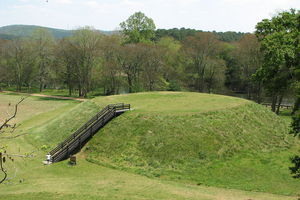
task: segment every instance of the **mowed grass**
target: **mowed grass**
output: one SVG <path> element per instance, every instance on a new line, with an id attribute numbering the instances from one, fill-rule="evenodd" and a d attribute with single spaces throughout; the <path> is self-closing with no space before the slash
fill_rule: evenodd
<path id="1" fill-rule="evenodd" d="M 150 177 L 159 177 L 164 179 L 180 181 L 201 185 L 205 185 L 290 195 L 296 195 L 300 193 L 300 181 L 293 179 L 289 173 L 290 157 L 297 153 L 299 146 L 295 138 L 288 134 L 289 128 L 289 123 L 272 113 L 269 109 L 246 100 L 218 95 L 191 93 L 179 93 L 160 92 L 156 93 L 145 93 L 115 96 L 94 99 L 100 106 L 111 102 L 118 102 L 131 103 L 133 110 L 124 114 L 101 130 L 88 145 L 85 151 L 89 161 L 103 165 L 136 173 Z"/>
<path id="2" fill-rule="evenodd" d="M 19 106 L 17 117 L 14 120 L 14 122 L 20 122 L 30 118 L 36 115 L 49 111 L 54 110 L 63 106 L 66 106 L 72 104 L 76 104 L 77 102 L 70 100 L 63 100 L 47 98 L 39 97 L 27 97 L 25 101 L 22 102 Z M 25 97 L 27 96 L 21 95 L 17 95 L 13 93 L 11 94 L 4 93 L 0 93 L 0 120 L 1 122 L 9 116 L 13 114 L 15 108 L 15 104 L 19 102 L 21 98 Z"/>
<path id="3" fill-rule="evenodd" d="M 148 92 L 144 93 L 128 94 L 123 95 L 119 95 L 104 97 L 100 97 L 92 99 L 92 101 L 102 106 L 109 104 L 116 103 L 130 103 L 135 112 L 140 113 L 158 113 L 161 115 L 169 115 L 173 114 L 177 115 L 181 113 L 185 115 L 188 113 L 190 114 L 225 109 L 249 103 L 249 101 L 242 99 L 227 96 L 208 94 L 204 94 L 188 92 Z"/>
<path id="4" fill-rule="evenodd" d="M 22 183 L 12 180 L 9 184 L 1 185 L 0 190 L 0 199 L 6 200 L 25 199 L 40 199 L 44 200 L 53 199 L 75 200 L 84 199 L 90 200 L 103 199 L 115 200 L 124 199 L 141 199 L 148 200 L 152 199 L 173 200 L 182 200 L 186 199 L 197 200 L 219 200 L 223 199 L 230 200 L 250 199 L 261 200 L 291 200 L 296 198 L 291 197 L 261 193 L 250 192 L 235 190 L 217 188 L 211 187 L 199 186 L 192 184 L 187 184 L 170 181 L 166 181 L 159 179 L 153 179 L 134 174 L 95 165 L 88 162 L 81 158 L 79 158 L 77 166 L 68 166 L 66 161 L 50 166 L 42 166 L 40 162 L 28 161 L 23 161 L 25 166 L 18 176 L 22 178 Z"/>
<path id="5" fill-rule="evenodd" d="M 7 162 L 6 165 L 9 171 L 9 178 L 13 178 L 4 184 L 0 185 L 0 199 L 10 200 L 17 199 L 76 199 L 172 199 L 219 200 L 223 199 L 230 200 L 250 199 L 261 200 L 281 200 L 296 199 L 295 195 L 291 196 L 284 196 L 265 193 L 260 193 L 231 189 L 223 189 L 204 185 L 215 185 L 220 181 L 220 185 L 223 187 L 225 174 L 219 179 L 215 179 L 215 184 L 203 184 L 190 178 L 186 173 L 183 178 L 177 178 L 184 174 L 171 175 L 178 172 L 169 171 L 165 179 L 163 176 L 153 177 L 157 171 L 150 171 L 142 169 L 140 172 L 135 171 L 134 161 L 131 167 L 132 171 L 121 165 L 119 169 L 112 169 L 112 167 L 106 167 L 86 161 L 86 156 L 90 156 L 94 154 L 81 153 L 77 156 L 78 162 L 78 166 L 69 166 L 66 161 L 48 166 L 44 166 L 40 163 L 44 158 L 47 149 L 42 150 L 39 146 L 44 145 L 51 147 L 55 146 L 65 136 L 69 134 L 83 123 L 87 118 L 92 117 L 95 112 L 99 111 L 99 107 L 90 102 L 80 103 L 73 103 L 54 108 L 48 108 L 47 100 L 41 107 L 43 107 L 38 115 L 32 113 L 32 117 L 26 118 L 21 122 L 21 126 L 17 129 L 17 133 L 22 132 L 28 132 L 28 135 L 10 140 L 0 140 L 9 146 L 9 152 L 18 154 L 33 153 L 34 157 L 25 159 L 16 157 L 14 162 Z M 144 129 L 148 131 L 151 124 L 141 123 L 137 128 L 137 123 L 146 120 L 151 120 L 151 118 L 144 119 L 144 113 L 142 114 L 137 110 L 125 114 L 111 121 L 104 131 L 111 129 L 111 124 L 115 126 L 120 127 L 119 122 L 130 121 L 130 127 L 133 132 Z M 147 117 L 153 117 L 154 123 L 158 121 L 165 120 L 168 116 L 160 118 L 157 112 L 153 112 Z M 286 167 L 279 164 L 286 161 L 286 153 L 282 153 L 280 159 L 275 157 L 275 163 L 280 165 L 281 168 Z M 111 148 L 118 148 L 118 145 L 128 144 L 128 139 L 123 140 L 117 139 Z M 105 135 L 100 131 L 97 136 L 92 139 L 91 143 L 95 140 L 97 143 Z M 279 149 L 287 149 L 283 152 L 291 153 L 291 150 L 286 148 L 285 141 L 279 144 Z M 228 164 L 226 173 L 233 167 L 238 166 L 238 159 L 234 159 L 237 163 Z M 260 148 L 267 149 L 266 155 L 269 155 L 272 144 L 270 145 L 262 145 Z M 124 139 L 123 134 L 127 131 L 120 128 L 118 130 L 120 138 Z M 191 166 L 190 171 L 190 177 L 198 173 Z M 227 177 L 231 179 L 237 180 L 232 171 Z M 150 147 L 155 139 L 150 134 L 149 141 Z M 173 120 L 176 116 L 172 113 L 169 123 L 174 124 Z M 189 111 L 187 115 L 191 117 L 199 114 Z M 107 165 L 112 164 L 108 159 L 100 164 Z M 241 186 L 246 182 L 241 175 Z M 30 99 L 29 99 L 34 107 L 35 98 Z M 179 117 L 184 117 L 184 113 L 180 112 Z M 166 132 L 167 137 L 171 136 L 169 132 Z M 254 154 L 253 160 L 258 161 Z M 248 159 L 248 162 L 254 165 L 252 161 Z M 209 178 L 204 173 L 203 177 Z M 184 147 L 179 145 L 179 149 Z M 246 168 L 244 174 L 248 172 Z M 110 133 L 114 135 L 115 131 Z M 137 175 L 131 172 L 137 172 Z M 136 139 L 135 135 L 132 139 Z M 129 151 L 134 147 L 133 145 Z M 238 156 L 243 154 L 239 153 Z"/>

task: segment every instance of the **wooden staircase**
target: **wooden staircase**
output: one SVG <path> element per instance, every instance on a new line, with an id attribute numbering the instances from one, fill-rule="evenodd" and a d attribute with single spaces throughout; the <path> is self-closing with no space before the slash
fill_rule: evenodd
<path id="1" fill-rule="evenodd" d="M 51 151 L 49 153 L 51 156 L 50 163 L 58 162 L 64 160 L 68 158 L 72 155 L 80 151 L 81 148 L 91 139 L 93 135 L 107 123 L 114 118 L 119 115 L 126 111 L 130 110 L 130 104 L 119 103 L 121 104 L 111 104 L 107 106 L 98 113 L 91 119 L 70 136 Z"/>

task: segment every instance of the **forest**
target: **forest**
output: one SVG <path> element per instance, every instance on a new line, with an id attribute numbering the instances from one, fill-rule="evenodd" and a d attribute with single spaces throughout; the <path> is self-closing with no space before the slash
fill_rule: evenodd
<path id="1" fill-rule="evenodd" d="M 224 33 L 197 31 L 193 29 L 156 29 L 154 21 L 140 12 L 136 12 L 125 21 L 120 23 L 121 31 L 110 35 L 106 35 L 90 27 L 85 27 L 75 30 L 71 36 L 60 39 L 56 39 L 50 32 L 42 28 L 37 28 L 30 36 L 0 40 L 0 89 L 22 92 L 42 91 L 46 89 L 68 90 L 69 95 L 77 95 L 81 97 L 88 97 L 90 92 L 96 91 L 101 95 L 108 95 L 146 91 L 191 91 L 242 96 L 257 102 L 268 101 L 272 102 L 272 110 L 276 111 L 286 96 L 293 100 L 297 96 L 298 84 L 297 78 L 299 65 L 299 10 L 292 10 L 279 13 L 271 19 L 265 19 L 257 24 L 255 33 L 242 33 L 228 32 Z"/>

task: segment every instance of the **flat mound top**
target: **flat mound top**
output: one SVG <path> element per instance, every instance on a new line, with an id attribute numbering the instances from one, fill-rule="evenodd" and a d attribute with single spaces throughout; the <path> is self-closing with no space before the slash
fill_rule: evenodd
<path id="1" fill-rule="evenodd" d="M 137 112 L 150 112 L 170 114 L 175 113 L 184 113 L 205 112 L 225 109 L 234 107 L 245 104 L 250 103 L 250 101 L 238 98 L 220 95 L 206 94 L 201 93 L 185 92 L 148 92 L 144 93 L 140 93 L 121 95 L 117 95 L 105 97 L 100 97 L 93 99 L 94 102 L 103 106 L 114 103 L 129 103 L 133 109 Z"/>

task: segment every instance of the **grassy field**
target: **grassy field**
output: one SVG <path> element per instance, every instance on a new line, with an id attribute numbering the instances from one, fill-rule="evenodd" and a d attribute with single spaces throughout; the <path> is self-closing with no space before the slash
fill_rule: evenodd
<path id="1" fill-rule="evenodd" d="M 190 93 L 147 93 L 142 94 L 129 95 L 97 98 L 90 102 L 80 103 L 73 101 L 43 99 L 35 97 L 31 97 L 26 100 L 26 104 L 31 105 L 27 112 L 20 112 L 18 119 L 21 125 L 18 129 L 18 133 L 28 132 L 28 135 L 11 140 L 0 139 L 1 144 L 8 145 L 10 153 L 24 154 L 33 152 L 34 158 L 16 158 L 15 163 L 7 163 L 10 175 L 13 179 L 0 186 L 0 199 L 151 199 L 169 199 L 238 200 L 242 199 L 269 200 L 296 199 L 297 190 L 300 186 L 299 181 L 291 179 L 286 168 L 289 164 L 288 157 L 296 151 L 297 143 L 288 148 L 294 142 L 281 131 L 288 125 L 263 108 L 254 106 L 249 101 L 228 97 Z M 45 167 L 41 164 L 46 152 L 75 130 L 96 112 L 104 105 L 111 102 L 122 102 L 131 103 L 135 110 L 122 115 L 111 122 L 92 139 L 86 150 L 78 155 L 78 165 L 73 167 L 68 165 L 66 161 Z M 200 128 L 218 126 L 236 125 L 238 118 L 245 123 L 254 117 L 254 112 L 258 112 L 265 121 L 273 120 L 272 125 L 265 127 L 262 134 L 256 134 L 260 127 L 241 125 L 235 128 L 235 132 L 223 131 L 212 129 L 197 135 L 197 124 Z M 7 102 L 17 100 L 20 96 L 6 95 L 0 94 L 1 111 L 3 111 Z M 223 119 L 231 120 L 233 124 L 221 124 Z M 189 128 L 192 139 L 186 137 Z M 264 136 L 264 133 L 271 130 L 272 134 Z M 223 134 L 222 140 L 218 140 L 218 134 Z M 253 139 L 252 143 L 248 145 L 247 139 Z M 263 122 L 257 122 L 256 126 L 262 126 Z M 201 137 L 205 140 L 196 145 Z M 112 155 L 108 157 L 107 152 L 111 150 Z M 212 132 L 216 132 L 213 136 L 208 136 Z M 224 146 L 222 152 L 217 149 Z M 254 145 L 257 150 L 250 150 Z M 231 139 L 237 135 L 238 140 Z M 174 155 L 173 150 L 177 152 L 178 156 Z M 138 165 L 141 161 L 146 165 Z M 160 143 L 166 139 L 166 144 Z M 247 136 L 244 139 L 241 133 Z M 211 156 L 205 153 L 212 152 Z M 255 121 L 261 117 L 256 116 Z M 262 191 L 270 193 L 253 192 Z M 198 97 L 198 101 L 193 98 Z M 241 190 L 227 188 L 237 188 Z M 279 194 L 292 196 L 283 196 Z"/>

